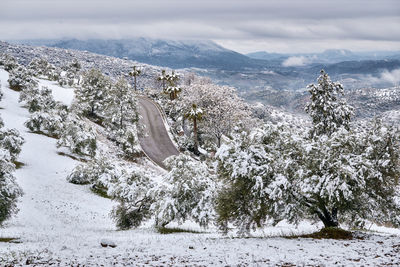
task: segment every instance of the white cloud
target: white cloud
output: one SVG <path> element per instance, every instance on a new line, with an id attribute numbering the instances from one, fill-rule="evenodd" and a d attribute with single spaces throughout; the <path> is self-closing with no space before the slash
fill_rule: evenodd
<path id="1" fill-rule="evenodd" d="M 299 66 L 303 66 L 309 64 L 310 62 L 311 61 L 307 58 L 303 56 L 292 56 L 294 57 L 290 57 L 283 62 L 282 65 L 285 67 Z"/>
<path id="2" fill-rule="evenodd" d="M 390 71 L 385 70 L 385 71 L 381 73 L 381 79 L 391 83 L 394 85 L 398 85 L 400 82 L 400 68 L 398 69 L 397 69 Z"/>

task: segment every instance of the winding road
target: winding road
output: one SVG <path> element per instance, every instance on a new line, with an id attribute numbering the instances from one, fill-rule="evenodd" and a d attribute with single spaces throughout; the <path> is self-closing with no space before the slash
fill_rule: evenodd
<path id="1" fill-rule="evenodd" d="M 142 148 L 146 155 L 154 162 L 158 165 L 165 169 L 165 165 L 163 163 L 164 160 L 170 156 L 179 154 L 179 151 L 171 140 L 165 127 L 164 121 L 161 112 L 154 102 L 149 99 L 145 97 L 139 97 L 138 99 L 140 119 L 140 124 L 145 125 L 144 136 L 139 137 L 139 141 Z"/>

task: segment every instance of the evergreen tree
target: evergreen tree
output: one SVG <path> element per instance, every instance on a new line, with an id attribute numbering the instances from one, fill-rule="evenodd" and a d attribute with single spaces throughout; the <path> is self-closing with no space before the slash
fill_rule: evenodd
<path id="1" fill-rule="evenodd" d="M 305 110 L 312 117 L 313 127 L 311 131 L 311 136 L 330 135 L 339 128 L 343 127 L 349 131 L 351 116 L 353 112 L 353 108 L 347 104 L 345 100 L 339 100 L 337 96 L 345 94 L 344 93 L 342 85 L 331 81 L 327 73 L 323 70 L 321 70 L 321 74 L 318 79 L 318 85 L 312 84 L 308 86 L 308 90 L 311 95 L 311 102 L 307 104 Z"/>
<path id="2" fill-rule="evenodd" d="M 111 86 L 111 81 L 108 77 L 103 75 L 98 69 L 92 69 L 84 73 L 83 78 L 82 87 L 75 90 L 75 96 L 80 110 L 89 116 L 95 116 L 93 117 L 100 116 L 106 103 L 106 99 L 107 93 Z"/>

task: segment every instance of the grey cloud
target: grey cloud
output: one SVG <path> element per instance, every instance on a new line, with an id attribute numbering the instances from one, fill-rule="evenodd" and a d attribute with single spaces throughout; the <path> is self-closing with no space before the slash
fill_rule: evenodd
<path id="1" fill-rule="evenodd" d="M 314 0 L 301 1 L 289 0 L 205 0 L 201 1 L 181 0 L 130 1 L 110 0 L 2 0 L 0 11 L 0 39 L 53 38 L 69 37 L 84 38 L 126 38 L 138 36 L 161 38 L 194 39 L 211 39 L 218 40 L 222 43 L 232 43 L 232 48 L 239 47 L 253 39 L 254 48 L 241 49 L 251 51 L 264 44 L 268 44 L 265 49 L 282 45 L 289 41 L 307 41 L 311 43 L 323 43 L 327 40 L 332 40 L 331 46 L 342 40 L 352 41 L 359 44 L 363 41 L 373 41 L 375 46 L 387 42 L 400 42 L 399 30 L 400 26 L 400 0 L 338 0 L 334 1 Z"/>

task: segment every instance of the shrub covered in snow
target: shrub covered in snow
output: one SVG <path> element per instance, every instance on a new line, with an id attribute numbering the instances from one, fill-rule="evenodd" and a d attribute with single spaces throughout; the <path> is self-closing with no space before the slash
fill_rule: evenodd
<path id="1" fill-rule="evenodd" d="M 30 70 L 35 77 L 44 78 L 46 78 L 50 80 L 58 80 L 60 71 L 55 66 L 51 64 L 44 58 L 34 58 L 29 64 L 27 68 Z"/>
<path id="2" fill-rule="evenodd" d="M 37 82 L 33 77 L 32 73 L 23 66 L 22 65 L 18 65 L 18 66 L 14 68 L 10 71 L 9 76 L 8 82 L 11 89 L 19 91 L 22 90 L 29 88 L 33 88 L 37 86 Z"/>
<path id="3" fill-rule="evenodd" d="M 23 89 L 20 94 L 19 101 L 21 102 L 25 102 L 28 109 L 31 113 L 39 111 L 45 111 L 50 110 L 56 108 L 57 103 L 54 99 L 52 94 L 52 90 L 47 87 L 43 86 L 42 87 L 41 89 L 40 89 L 36 87 L 28 88 Z"/>
<path id="4" fill-rule="evenodd" d="M 55 109 L 49 110 L 45 112 L 41 111 L 35 112 L 30 115 L 29 119 L 25 122 L 25 126 L 31 131 L 35 133 L 45 134 L 45 135 L 57 138 L 59 138 L 64 127 L 64 123 L 68 115 L 67 111 L 64 107 L 60 107 Z"/>
<path id="5" fill-rule="evenodd" d="M 63 146 L 68 148 L 72 152 L 81 155 L 95 156 L 97 147 L 96 140 L 96 135 L 95 130 L 86 123 L 82 118 L 75 114 L 69 114 L 64 124 L 60 135 L 60 139 L 58 140 L 57 145 L 59 147 Z"/>
<path id="6" fill-rule="evenodd" d="M 120 169 L 116 167 L 116 165 L 110 160 L 105 157 L 97 157 L 87 163 L 84 163 L 76 166 L 72 172 L 67 176 L 67 181 L 74 184 L 91 184 L 94 186 L 100 187 L 107 188 L 111 182 L 115 182 L 121 176 Z"/>
<path id="7" fill-rule="evenodd" d="M 205 163 L 193 160 L 191 157 L 185 154 L 181 154 L 177 156 L 172 156 L 164 161 L 169 171 L 164 177 L 163 182 L 155 191 L 154 203 L 152 207 L 155 213 L 157 226 L 163 226 L 173 221 L 180 223 L 191 220 L 199 224 L 200 226 L 205 227 L 214 219 L 214 194 L 216 187 L 213 175 L 210 173 L 209 169 Z"/>
<path id="8" fill-rule="evenodd" d="M 16 59 L 12 56 L 8 54 L 4 53 L 0 54 L 0 66 L 4 66 L 4 68 L 6 71 L 10 71 L 15 68 L 18 67 L 18 63 Z"/>
<path id="9" fill-rule="evenodd" d="M 21 150 L 21 147 L 24 141 L 23 139 L 16 130 L 11 130 L 3 129 L 3 123 L 0 117 L 0 225 L 13 214 L 17 211 L 16 203 L 18 197 L 22 195 L 22 190 L 17 184 L 13 175 L 15 168 L 14 163 L 17 157 Z"/>
<path id="10" fill-rule="evenodd" d="M 8 151 L 11 160 L 14 161 L 16 160 L 18 156 L 21 151 L 21 148 L 24 142 L 24 140 L 16 129 L 0 129 L 0 147 Z"/>

